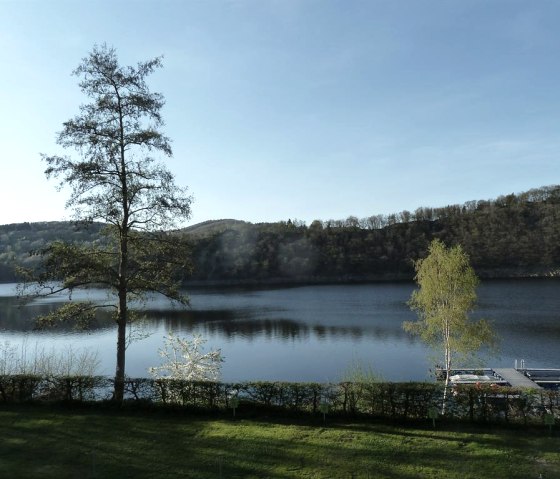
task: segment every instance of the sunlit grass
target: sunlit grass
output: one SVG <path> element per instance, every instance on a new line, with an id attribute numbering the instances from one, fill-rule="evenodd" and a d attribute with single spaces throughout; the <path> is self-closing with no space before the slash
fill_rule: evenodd
<path id="1" fill-rule="evenodd" d="M 395 427 L 385 424 L 284 424 L 267 421 L 222 419 L 157 412 L 130 412 L 48 409 L 44 407 L 14 407 L 0 410 L 0 426 L 3 434 L 0 443 L 0 477 L 37 478 L 201 478 L 477 478 L 560 478 L 560 437 L 548 435 L 546 430 L 523 431 L 519 430 L 479 429 L 456 425 L 445 430 L 415 427 Z"/>

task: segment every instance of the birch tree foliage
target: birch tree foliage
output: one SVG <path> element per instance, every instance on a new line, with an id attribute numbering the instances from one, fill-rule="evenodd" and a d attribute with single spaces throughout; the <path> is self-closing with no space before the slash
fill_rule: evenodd
<path id="1" fill-rule="evenodd" d="M 459 361 L 464 361 L 471 357 L 484 346 L 495 344 L 495 335 L 487 320 L 472 321 L 469 316 L 476 304 L 476 289 L 479 282 L 467 256 L 459 245 L 448 248 L 440 240 L 434 240 L 429 247 L 428 257 L 419 260 L 415 263 L 416 275 L 415 279 L 419 288 L 413 292 L 408 304 L 418 315 L 418 321 L 404 323 L 405 330 L 420 337 L 429 346 L 443 352 L 443 365 L 447 372 Z"/>

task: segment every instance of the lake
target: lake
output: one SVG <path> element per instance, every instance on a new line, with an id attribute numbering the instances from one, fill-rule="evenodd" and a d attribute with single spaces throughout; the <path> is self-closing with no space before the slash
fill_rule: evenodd
<path id="1" fill-rule="evenodd" d="M 443 362 L 425 345 L 402 330 L 402 322 L 417 318 L 405 305 L 414 288 L 414 283 L 377 283 L 357 285 L 331 285 L 260 289 L 194 289 L 190 291 L 191 307 L 186 310 L 171 306 L 167 300 L 155 299 L 147 304 L 143 332 L 149 337 L 131 343 L 127 352 L 127 374 L 132 377 L 147 376 L 147 367 L 160 364 L 158 349 L 162 347 L 164 334 L 171 331 L 179 335 L 200 334 L 208 340 L 206 347 L 220 348 L 225 359 L 221 377 L 225 381 L 258 380 L 312 381 L 337 381 L 356 362 L 372 369 L 387 380 L 402 381 L 427 379 L 435 361 Z M 499 355 L 482 358 L 487 366 L 513 367 L 515 360 L 524 359 L 527 367 L 560 368 L 560 280 L 528 280 L 490 281 L 482 283 L 478 290 L 478 308 L 472 317 L 483 317 L 491 321 L 501 340 Z M 18 307 L 14 284 L 1 284 L 0 289 L 0 342 L 8 341 L 12 345 L 26 345 L 27 350 L 39 347 L 62 349 L 70 345 L 75 349 L 84 348 L 98 352 L 101 360 L 100 374 L 114 375 L 116 328 L 110 324 L 102 325 L 87 333 L 70 330 L 54 331 L 34 331 L 32 317 L 51 310 L 66 299 L 61 297 L 35 301 L 22 307 Z M 87 293 L 93 300 L 102 301 L 107 296 L 103 291 L 95 290 Z"/>

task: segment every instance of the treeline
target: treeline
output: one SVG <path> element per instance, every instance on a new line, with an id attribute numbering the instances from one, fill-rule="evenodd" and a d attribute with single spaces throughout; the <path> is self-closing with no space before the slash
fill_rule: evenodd
<path id="1" fill-rule="evenodd" d="M 40 258 L 34 254 L 53 241 L 62 240 L 77 243 L 93 243 L 102 241 L 101 232 L 102 224 L 94 224 L 85 225 L 69 222 L 38 222 L 32 223 L 27 222 L 0 226 L 0 282 L 13 282 L 18 280 L 16 273 L 16 267 L 32 268 L 38 264 Z"/>
<path id="2" fill-rule="evenodd" d="M 349 217 L 345 220 L 313 221 L 309 226 L 298 220 L 269 224 L 232 224 L 210 234 L 197 234 L 196 229 L 192 231 L 195 269 L 193 278 L 200 280 L 258 281 L 275 279 L 282 280 L 328 280 L 411 279 L 413 275 L 413 260 L 424 257 L 431 239 L 438 238 L 448 245 L 461 244 L 470 257 L 472 264 L 480 275 L 502 277 L 551 274 L 560 264 L 560 185 L 531 190 L 517 195 L 513 194 L 486 201 L 471 201 L 461 205 L 452 205 L 441 208 L 419 208 L 413 212 L 404 211 L 396 214 L 371 216 L 366 218 Z"/>
<path id="3" fill-rule="evenodd" d="M 504 277 L 551 274 L 560 267 L 560 184 L 484 201 L 470 201 L 462 205 L 452 205 L 440 208 L 421 207 L 412 212 L 405 211 L 389 215 L 376 215 L 365 218 L 350 217 L 344 220 L 314 221 L 309 225 L 297 220 L 257 224 L 231 220 L 210 221 L 184 229 L 179 233 L 188 235 L 192 243 L 193 281 L 257 282 L 274 281 L 355 281 L 377 279 L 411 279 L 413 275 L 413 260 L 424 257 L 431 239 L 438 238 L 448 245 L 460 244 L 469 255 L 474 268 L 481 277 Z M 14 267 L 18 265 L 31 266 L 37 259 L 28 254 L 55 239 L 77 242 L 100 241 L 101 225 L 92 225 L 87 229 L 79 228 L 70 223 L 23 223 L 0 226 L 0 281 L 15 281 Z"/>

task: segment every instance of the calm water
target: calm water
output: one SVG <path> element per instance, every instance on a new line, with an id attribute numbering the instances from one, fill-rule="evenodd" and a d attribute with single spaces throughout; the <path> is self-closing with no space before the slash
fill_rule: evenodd
<path id="1" fill-rule="evenodd" d="M 258 290 L 195 290 L 191 292 L 191 308 L 187 310 L 174 308 L 165 300 L 156 300 L 145 305 L 148 311 L 144 329 L 149 337 L 131 344 L 127 353 L 127 375 L 132 376 L 146 376 L 147 367 L 159 364 L 158 348 L 162 346 L 163 336 L 169 331 L 184 335 L 199 333 L 208 339 L 207 346 L 221 349 L 225 359 L 222 372 L 224 381 L 257 380 L 333 381 L 341 379 L 344 372 L 355 361 L 369 366 L 388 380 L 425 380 L 435 360 L 433 353 L 420 342 L 402 331 L 402 321 L 416 319 L 405 304 L 415 286 L 411 283 L 388 283 L 386 284 L 318 286 Z M 560 280 L 517 280 L 513 281 L 493 281 L 482 284 L 478 290 L 479 306 L 475 315 L 491 320 L 502 342 L 499 355 L 487 359 L 488 365 L 512 367 L 515 359 L 525 359 L 527 367 L 560 367 Z M 54 308 L 63 298 L 40 301 L 18 308 L 13 285 L 0 285 L 0 341 L 33 346 L 87 348 L 98 351 L 101 359 L 101 374 L 114 374 L 116 331 L 112 325 L 101 326 L 88 334 L 71 331 L 33 332 L 32 316 Z M 95 291 L 90 293 L 94 300 L 103 301 L 106 293 Z"/>

